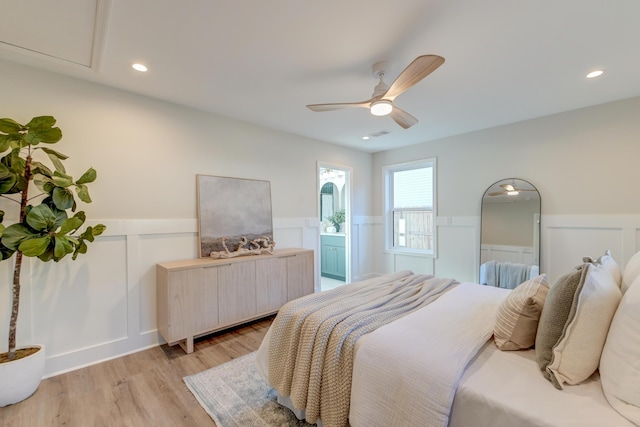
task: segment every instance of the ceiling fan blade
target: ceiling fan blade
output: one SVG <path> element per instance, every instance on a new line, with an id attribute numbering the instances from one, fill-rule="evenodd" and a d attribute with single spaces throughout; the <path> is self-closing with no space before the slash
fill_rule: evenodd
<path id="1" fill-rule="evenodd" d="M 500 184 L 500 188 L 501 187 L 506 191 L 519 191 L 511 184 Z"/>
<path id="2" fill-rule="evenodd" d="M 496 196 L 504 194 L 507 194 L 504 192 L 491 192 L 493 193 L 489 193 L 488 196 Z"/>
<path id="3" fill-rule="evenodd" d="M 316 104 L 306 105 L 306 107 L 313 111 L 317 112 L 330 111 L 342 109 L 355 108 L 369 108 L 371 101 L 367 101 L 352 103 L 340 103 L 320 104 Z"/>
<path id="4" fill-rule="evenodd" d="M 435 70 L 444 63 L 445 59 L 443 57 L 436 55 L 423 55 L 418 57 L 406 67 L 396 79 L 384 95 L 382 98 L 392 100 L 420 81 Z"/>
<path id="5" fill-rule="evenodd" d="M 394 106 L 391 113 L 390 112 L 390 117 L 399 125 L 403 128 L 406 129 L 418 123 L 418 121 L 415 117 L 403 110 Z"/>

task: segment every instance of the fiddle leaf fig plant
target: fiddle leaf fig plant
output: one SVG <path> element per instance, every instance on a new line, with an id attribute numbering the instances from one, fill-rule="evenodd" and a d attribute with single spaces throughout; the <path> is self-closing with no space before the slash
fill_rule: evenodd
<path id="1" fill-rule="evenodd" d="M 23 125 L 10 118 L 0 119 L 0 196 L 17 205 L 18 221 L 6 227 L 3 223 L 5 212 L 0 209 L 0 260 L 8 260 L 15 254 L 12 289 L 12 301 L 8 341 L 7 361 L 16 360 L 16 331 L 19 308 L 20 288 L 20 278 L 23 256 L 36 257 L 45 262 L 59 260 L 70 254 L 74 261 L 79 254 L 87 253 L 87 242 L 91 242 L 107 228 L 101 224 L 87 227 L 81 231 L 86 219 L 84 211 L 76 211 L 77 206 L 73 190 L 74 188 L 78 199 L 86 204 L 91 202 L 87 186 L 97 178 L 96 171 L 91 167 L 76 181 L 68 174 L 63 163 L 67 156 L 48 147 L 60 141 L 62 137 L 61 129 L 55 127 L 56 119 L 51 116 L 39 116 Z M 49 161 L 53 169 L 44 164 L 40 159 Z"/>

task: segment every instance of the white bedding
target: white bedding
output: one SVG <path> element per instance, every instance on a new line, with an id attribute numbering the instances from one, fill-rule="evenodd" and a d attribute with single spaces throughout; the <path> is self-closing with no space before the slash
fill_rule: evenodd
<path id="1" fill-rule="evenodd" d="M 355 351 L 349 420 L 352 426 L 391 425 L 405 425 L 446 426 L 456 386 L 467 364 L 491 335 L 494 327 L 496 309 L 509 291 L 504 289 L 483 286 L 471 283 L 464 283 L 451 290 L 429 305 L 380 328 L 360 338 L 356 344 Z M 257 353 L 257 368 L 263 378 L 268 379 L 268 345 L 270 337 L 269 331 Z M 296 411 L 299 417 L 304 417 L 304 411 Z M 393 401 L 389 401 L 390 389 L 394 397 Z"/>
<path id="2" fill-rule="evenodd" d="M 457 385 L 468 363 L 492 334 L 495 322 L 495 311 L 509 291 L 470 283 L 462 283 L 428 306 L 362 337 L 358 342 L 355 356 L 349 420 L 352 426 L 447 426 L 450 409 Z"/>
<path id="3" fill-rule="evenodd" d="M 594 374 L 588 381 L 576 386 L 567 386 L 562 390 L 557 390 L 540 374 L 535 358 L 535 350 L 505 352 L 498 350 L 492 340 L 487 342 L 467 368 L 458 387 L 452 409 L 449 427 L 590 427 L 633 427 L 633 424 L 617 413 L 608 403 L 603 395 L 598 373 Z"/>
<path id="4" fill-rule="evenodd" d="M 350 422 L 352 426 L 382 426 L 437 425 L 455 427 L 584 427 L 633 427 L 631 423 L 617 413 L 605 400 L 597 374 L 584 384 L 567 387 L 561 391 L 554 388 L 539 372 L 533 350 L 503 352 L 498 350 L 492 340 L 487 341 L 493 329 L 497 306 L 510 291 L 468 283 L 463 283 L 430 305 L 437 310 L 419 310 L 380 328 L 360 338 L 355 347 L 351 401 Z M 462 311 L 461 299 L 476 302 L 484 300 L 487 309 L 474 312 L 473 334 L 457 333 L 460 328 L 469 328 L 469 323 L 451 324 L 451 320 L 443 321 L 446 310 Z M 263 378 L 268 378 L 268 350 L 269 332 L 257 353 L 257 367 Z M 451 407 L 447 405 L 447 389 L 456 394 Z M 435 383 L 429 373 L 445 371 Z M 449 362 L 437 367 L 433 361 L 444 358 Z M 304 411 L 298 411 L 298 416 L 304 419 Z M 444 297 L 457 297 L 457 302 Z"/>

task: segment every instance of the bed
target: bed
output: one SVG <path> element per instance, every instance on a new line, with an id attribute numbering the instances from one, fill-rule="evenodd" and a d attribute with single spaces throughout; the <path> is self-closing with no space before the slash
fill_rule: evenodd
<path id="1" fill-rule="evenodd" d="M 599 259 L 585 258 L 580 266 L 550 286 L 542 274 L 511 290 L 400 272 L 309 296 L 280 311 L 257 353 L 257 370 L 278 393 L 278 401 L 293 410 L 299 418 L 327 427 L 342 425 L 363 426 L 392 426 L 418 425 L 459 427 L 626 426 L 639 425 L 640 365 L 640 306 L 640 254 L 629 260 L 624 276 L 607 252 Z M 326 327 L 340 328 L 344 320 L 387 304 L 375 303 L 364 308 L 348 305 L 364 291 L 397 284 L 410 283 L 420 289 L 428 303 L 415 307 L 370 330 L 367 325 L 378 322 L 363 317 L 355 327 L 346 327 L 356 338 L 322 330 Z M 502 317 L 515 302 L 524 301 L 523 317 L 515 320 L 514 333 L 505 337 L 501 329 Z M 351 314 L 334 319 L 327 315 L 337 304 Z M 535 324 L 533 334 L 524 339 L 521 333 L 523 324 L 530 329 Z M 322 309 L 305 309 L 319 301 Z M 292 369 L 285 374 L 279 373 L 284 365 Z M 337 334 L 338 347 L 329 344 Z M 532 305 L 537 306 L 537 316 L 530 313 Z M 402 306 L 396 298 L 391 298 L 393 305 Z M 305 366 L 299 373 L 292 365 Z"/>

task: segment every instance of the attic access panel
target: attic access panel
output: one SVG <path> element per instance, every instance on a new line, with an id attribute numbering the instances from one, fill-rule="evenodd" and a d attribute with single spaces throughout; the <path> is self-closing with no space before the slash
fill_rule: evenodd
<path id="1" fill-rule="evenodd" d="M 103 26 L 101 21 L 107 17 L 100 11 L 108 5 L 108 0 L 27 0 L 7 0 L 2 2 L 2 13 L 0 13 L 0 47 L 13 52 L 25 53 L 38 56 L 42 55 L 91 68 L 95 47 L 98 43 Z"/>

